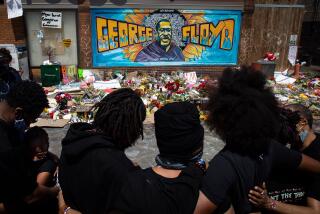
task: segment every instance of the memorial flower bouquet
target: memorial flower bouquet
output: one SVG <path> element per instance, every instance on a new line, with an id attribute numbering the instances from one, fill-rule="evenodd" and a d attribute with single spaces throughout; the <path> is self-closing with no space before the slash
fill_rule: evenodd
<path id="1" fill-rule="evenodd" d="M 66 93 L 58 93 L 55 97 L 55 99 L 57 103 L 60 110 L 64 110 L 66 109 L 68 105 L 68 101 L 71 101 L 72 100 L 72 96 L 70 94 Z"/>

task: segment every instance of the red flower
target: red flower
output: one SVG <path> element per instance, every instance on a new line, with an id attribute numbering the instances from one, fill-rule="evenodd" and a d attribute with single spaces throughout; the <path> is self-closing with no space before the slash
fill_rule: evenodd
<path id="1" fill-rule="evenodd" d="M 165 86 L 166 89 L 170 91 L 177 91 L 179 89 L 180 85 L 178 81 L 174 82 L 168 82 Z"/>
<path id="2" fill-rule="evenodd" d="M 160 102 L 157 100 L 152 100 L 152 104 L 155 106 L 159 109 L 161 106 Z"/>
<path id="3" fill-rule="evenodd" d="M 196 89 L 199 90 L 205 89 L 206 87 L 206 82 L 201 82 Z"/>
<path id="4" fill-rule="evenodd" d="M 185 90 L 179 90 L 175 93 L 180 94 L 184 94 L 185 92 Z"/>
<path id="5" fill-rule="evenodd" d="M 265 60 L 271 61 L 275 61 L 276 59 L 276 58 L 275 54 L 271 52 L 268 52 L 266 53 L 264 59 L 265 57 Z"/>
<path id="6" fill-rule="evenodd" d="M 315 89 L 314 92 L 315 95 L 320 96 L 320 89 Z"/>
<path id="7" fill-rule="evenodd" d="M 71 95 L 67 93 L 58 93 L 55 97 L 55 99 L 57 103 L 61 103 L 63 101 L 68 101 L 72 99 Z"/>

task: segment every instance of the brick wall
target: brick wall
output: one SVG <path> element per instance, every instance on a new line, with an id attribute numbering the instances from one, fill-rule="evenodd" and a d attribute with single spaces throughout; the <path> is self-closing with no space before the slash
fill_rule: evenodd
<path id="1" fill-rule="evenodd" d="M 7 44 L 24 45 L 26 41 L 24 20 L 23 17 L 21 17 L 13 19 L 8 19 L 7 14 L 6 5 L 0 5 L 0 44 Z"/>
<path id="2" fill-rule="evenodd" d="M 92 66 L 92 58 L 91 37 L 91 31 L 90 10 L 90 6 L 88 1 L 85 2 L 85 3 L 79 6 L 78 12 L 78 21 L 79 43 L 78 41 L 79 47 L 79 67 L 84 68 L 91 68 Z"/>

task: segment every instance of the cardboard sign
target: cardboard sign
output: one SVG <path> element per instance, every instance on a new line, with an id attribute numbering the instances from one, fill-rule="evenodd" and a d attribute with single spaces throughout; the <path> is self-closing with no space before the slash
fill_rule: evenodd
<path id="1" fill-rule="evenodd" d="M 36 123 L 31 124 L 31 127 L 37 126 L 40 127 L 59 128 L 62 128 L 68 124 L 69 120 L 64 119 L 60 119 L 56 120 L 43 118 L 39 118 Z"/>
<path id="2" fill-rule="evenodd" d="M 46 11 L 42 11 L 42 27 L 45 28 L 61 28 L 62 22 L 62 13 L 60 12 L 54 12 Z"/>
<path id="3" fill-rule="evenodd" d="M 73 81 L 76 81 L 77 79 L 77 67 L 74 65 L 71 65 L 67 66 L 61 66 L 62 79 L 64 84 L 67 84 Z"/>
<path id="4" fill-rule="evenodd" d="M 64 46 L 68 48 L 70 47 L 71 43 L 71 39 L 64 39 L 63 42 Z"/>
<path id="5" fill-rule="evenodd" d="M 197 76 L 196 72 L 189 72 L 184 74 L 184 78 L 185 78 L 187 83 L 191 84 L 195 84 L 197 80 Z"/>
<path id="6" fill-rule="evenodd" d="M 97 89 L 101 90 L 110 89 L 117 88 L 121 88 L 121 86 L 119 80 L 115 79 L 114 80 L 104 81 L 97 81 L 93 83 L 94 88 Z"/>

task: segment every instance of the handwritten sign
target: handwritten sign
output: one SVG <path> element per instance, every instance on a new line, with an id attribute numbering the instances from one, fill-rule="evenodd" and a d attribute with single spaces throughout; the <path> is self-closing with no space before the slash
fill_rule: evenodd
<path id="1" fill-rule="evenodd" d="M 195 84 L 197 79 L 197 75 L 196 72 L 187 72 L 189 73 L 185 73 L 184 76 L 186 80 L 187 83 L 191 84 Z"/>
<path id="2" fill-rule="evenodd" d="M 292 66 L 294 66 L 296 61 L 297 54 L 298 48 L 297 46 L 289 46 L 288 57 L 288 59 Z"/>
<path id="3" fill-rule="evenodd" d="M 61 28 L 62 22 L 62 13 L 60 12 L 54 12 L 46 11 L 42 11 L 42 27 L 47 28 Z"/>
<path id="4" fill-rule="evenodd" d="M 290 34 L 289 45 L 293 46 L 297 45 L 297 41 L 298 35 L 291 35 Z"/>

